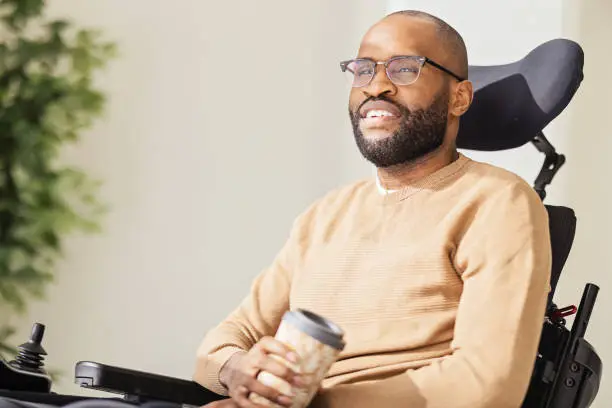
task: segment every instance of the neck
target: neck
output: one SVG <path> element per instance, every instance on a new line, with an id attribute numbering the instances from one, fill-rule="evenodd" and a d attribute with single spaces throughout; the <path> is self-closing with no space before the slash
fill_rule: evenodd
<path id="1" fill-rule="evenodd" d="M 432 174 L 455 161 L 460 156 L 455 148 L 435 151 L 420 158 L 394 166 L 377 169 L 378 178 L 381 186 L 387 190 L 399 190 L 411 184 Z"/>

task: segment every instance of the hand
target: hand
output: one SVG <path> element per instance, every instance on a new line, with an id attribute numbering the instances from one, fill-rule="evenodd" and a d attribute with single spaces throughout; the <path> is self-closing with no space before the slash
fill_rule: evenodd
<path id="1" fill-rule="evenodd" d="M 229 399 L 225 399 L 213 402 L 205 405 L 200 408 L 239 408 L 235 401 L 234 402 L 231 398 Z"/>
<path id="2" fill-rule="evenodd" d="M 265 371 L 285 380 L 290 384 L 300 387 L 307 385 L 306 381 L 286 365 L 276 359 L 278 357 L 292 363 L 297 363 L 299 357 L 284 344 L 272 337 L 264 337 L 247 352 L 240 352 L 233 355 L 220 371 L 220 382 L 228 388 L 229 394 L 239 408 L 251 408 L 259 406 L 248 399 L 250 393 L 254 392 L 264 398 L 283 406 L 290 406 L 292 402 L 291 395 L 285 395 L 276 390 L 261 383 L 256 377 L 260 371 Z"/>

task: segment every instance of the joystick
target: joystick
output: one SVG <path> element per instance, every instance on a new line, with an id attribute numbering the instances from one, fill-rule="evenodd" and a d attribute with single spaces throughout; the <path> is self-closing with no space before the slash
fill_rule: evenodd
<path id="1" fill-rule="evenodd" d="M 18 346 L 18 354 L 13 361 L 7 362 L 0 357 L 0 390 L 40 392 L 49 393 L 51 389 L 52 382 L 50 377 L 44 369 L 44 356 L 48 354 L 41 345 L 44 334 L 45 328 L 44 324 L 36 323 L 33 326 L 30 338 L 27 342 Z"/>
<path id="2" fill-rule="evenodd" d="M 29 341 L 18 346 L 19 354 L 9 364 L 18 369 L 38 373 L 46 374 L 44 369 L 43 356 L 47 354 L 41 344 L 44 334 L 45 326 L 39 323 L 34 323 Z"/>

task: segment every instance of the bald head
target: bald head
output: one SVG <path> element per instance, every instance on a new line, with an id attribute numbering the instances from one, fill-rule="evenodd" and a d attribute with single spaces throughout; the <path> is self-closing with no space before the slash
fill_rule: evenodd
<path id="1" fill-rule="evenodd" d="M 414 10 L 402 10 L 389 14 L 386 18 L 397 16 L 420 19 L 431 22 L 435 27 L 437 38 L 441 47 L 445 50 L 446 54 L 450 57 L 448 62 L 450 69 L 463 78 L 467 78 L 468 74 L 468 59 L 466 47 L 462 36 L 451 26 L 443 20 L 425 12 Z"/>

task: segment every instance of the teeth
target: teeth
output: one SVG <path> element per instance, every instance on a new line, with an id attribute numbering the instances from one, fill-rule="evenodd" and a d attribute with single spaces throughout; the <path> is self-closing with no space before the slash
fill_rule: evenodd
<path id="1" fill-rule="evenodd" d="M 375 117 L 390 116 L 394 116 L 393 114 L 387 111 L 383 110 L 370 110 L 369 112 L 368 110 L 366 117 L 369 118 Z"/>

